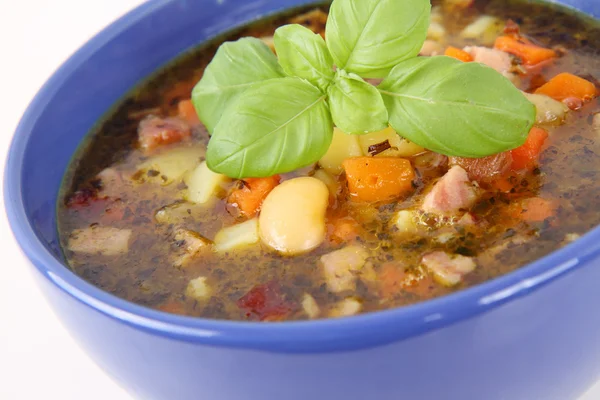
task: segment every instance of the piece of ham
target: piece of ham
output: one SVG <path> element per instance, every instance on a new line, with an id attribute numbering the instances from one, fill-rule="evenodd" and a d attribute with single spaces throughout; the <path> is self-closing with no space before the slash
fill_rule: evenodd
<path id="1" fill-rule="evenodd" d="M 510 80 L 515 85 L 519 86 L 521 82 L 518 74 L 514 73 L 513 56 L 501 50 L 479 46 L 470 46 L 463 49 L 472 56 L 474 60 L 472 61 L 486 65 L 494 69 Z"/>
<path id="2" fill-rule="evenodd" d="M 68 245 L 68 249 L 76 253 L 91 254 L 97 254 L 105 256 L 114 256 L 127 253 L 129 249 L 129 243 L 132 233 L 130 229 L 120 229 L 112 227 L 104 227 L 95 225 L 84 229 L 77 229 L 72 232 L 69 238 Z"/>
<path id="3" fill-rule="evenodd" d="M 422 263 L 433 276 L 435 281 L 445 286 L 453 286 L 459 283 L 465 275 L 471 272 L 476 268 L 476 264 L 472 258 L 459 255 L 449 255 L 448 253 L 441 251 L 437 251 L 423 256 Z"/>
<path id="4" fill-rule="evenodd" d="M 148 152 L 153 150 L 160 146 L 179 142 L 191 136 L 191 130 L 189 124 L 179 118 L 169 117 L 171 118 L 162 118 L 151 115 L 142 120 L 138 128 L 138 139 L 140 146 L 143 150 Z"/>
<path id="5" fill-rule="evenodd" d="M 503 176 L 509 172 L 513 161 L 511 152 L 503 152 L 498 154 L 481 158 L 450 157 L 449 160 L 450 165 L 457 165 L 463 168 L 467 173 L 470 179 L 480 182 L 491 182 Z"/>
<path id="6" fill-rule="evenodd" d="M 477 200 L 478 196 L 478 191 L 472 184 L 466 171 L 461 166 L 453 166 L 433 187 L 429 193 L 427 194 L 421 207 L 424 212 L 442 215 L 453 215 L 463 210 L 467 210 L 473 206 Z"/>

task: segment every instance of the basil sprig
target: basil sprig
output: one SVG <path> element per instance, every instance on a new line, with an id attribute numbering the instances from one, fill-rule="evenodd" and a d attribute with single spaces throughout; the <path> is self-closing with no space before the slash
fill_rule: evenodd
<path id="1" fill-rule="evenodd" d="M 233 178 L 264 177 L 287 172 L 315 163 L 326 153 L 331 143 L 334 125 L 350 134 L 362 134 L 381 130 L 390 125 L 401 135 L 419 145 L 442 154 L 467 157 L 483 157 L 515 148 L 523 144 L 535 118 L 535 108 L 511 82 L 493 69 L 476 63 L 466 63 L 444 56 L 424 58 L 417 56 L 426 38 L 431 8 L 429 0 L 333 0 L 326 28 L 326 40 L 301 25 L 286 25 L 276 30 L 274 40 L 277 57 L 260 39 L 246 38 L 222 45 L 192 93 L 192 100 L 200 118 L 212 135 L 206 155 L 208 165 L 212 170 Z M 362 78 L 386 78 L 377 88 Z"/>

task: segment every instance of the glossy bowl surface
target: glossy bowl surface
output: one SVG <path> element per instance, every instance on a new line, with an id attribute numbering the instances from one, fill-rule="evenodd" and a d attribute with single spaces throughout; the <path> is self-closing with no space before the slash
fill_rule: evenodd
<path id="1" fill-rule="evenodd" d="M 182 317 L 158 312 L 121 300 L 86 283 L 64 267 L 56 233 L 55 206 L 60 181 L 75 149 L 87 132 L 135 84 L 188 49 L 246 23 L 290 8 L 315 3 L 307 0 L 150 0 L 104 30 L 77 52 L 53 76 L 34 99 L 18 127 L 8 157 L 5 178 L 5 202 L 12 230 L 34 269 L 35 276 L 48 299 L 73 336 L 109 374 L 138 398 L 149 399 L 263 400 L 268 399 L 381 399 L 575 399 L 600 376 L 600 316 L 596 306 L 600 301 L 600 227 L 573 244 L 511 274 L 456 294 L 409 307 L 335 320 L 265 324 L 218 321 Z M 600 18 L 600 2 L 594 0 L 556 1 Z"/>

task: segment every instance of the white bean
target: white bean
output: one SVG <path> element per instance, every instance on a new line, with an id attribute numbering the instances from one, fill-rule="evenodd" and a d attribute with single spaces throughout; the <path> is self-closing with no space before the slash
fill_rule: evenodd
<path id="1" fill-rule="evenodd" d="M 329 190 L 323 182 L 313 177 L 301 177 L 286 181 L 275 188 L 264 201 L 259 219 L 259 236 L 265 245 L 283 254 L 292 255 L 306 253 L 316 248 L 324 241 L 326 233 L 325 215 L 329 199 Z"/>

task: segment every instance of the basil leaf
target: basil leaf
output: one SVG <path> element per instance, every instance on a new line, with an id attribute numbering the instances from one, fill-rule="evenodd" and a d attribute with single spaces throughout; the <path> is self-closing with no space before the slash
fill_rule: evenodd
<path id="1" fill-rule="evenodd" d="M 305 79 L 322 89 L 326 90 L 334 76 L 333 60 L 321 35 L 314 33 L 306 27 L 295 24 L 281 27 L 277 29 L 274 35 L 274 43 L 280 64 L 288 75 L 295 76 Z"/>
<path id="2" fill-rule="evenodd" d="M 483 157 L 515 148 L 523 144 L 535 120 L 536 110 L 534 106 L 508 79 L 489 67 L 476 63 L 465 63 L 449 57 L 419 57 L 399 64 L 378 87 L 382 95 L 390 116 L 390 125 L 402 136 L 419 145 L 439 153 L 451 156 L 470 157 Z"/>
<path id="3" fill-rule="evenodd" d="M 366 78 L 383 78 L 400 62 L 417 56 L 426 38 L 431 7 L 430 0 L 335 0 L 332 4 L 326 27 L 327 44 L 335 62 L 338 68 L 354 73 Z"/>
<path id="4" fill-rule="evenodd" d="M 355 74 L 349 74 L 342 70 L 338 70 L 333 84 L 328 88 L 329 102 L 332 116 L 334 124 L 344 132 L 350 134 L 363 134 L 382 130 L 388 127 L 388 113 L 381 95 L 375 87 L 367 83 Z"/>
<path id="5" fill-rule="evenodd" d="M 202 78 L 192 91 L 192 101 L 201 121 L 205 124 L 209 132 L 213 132 L 225 109 L 234 102 L 239 95 L 255 84 L 269 79 L 280 78 L 284 76 L 283 71 L 279 65 L 276 57 L 266 44 L 259 39 L 253 38 L 243 38 L 233 42 L 227 42 L 221 45 L 214 58 L 206 68 Z"/>
<path id="6" fill-rule="evenodd" d="M 288 172 L 315 163 L 326 153 L 332 140 L 333 126 L 325 95 L 317 88 L 308 82 L 299 78 L 289 77 L 264 82 L 240 95 L 238 101 L 226 111 L 216 128 L 207 148 L 207 162 L 210 169 L 233 178 L 265 177 Z"/>

